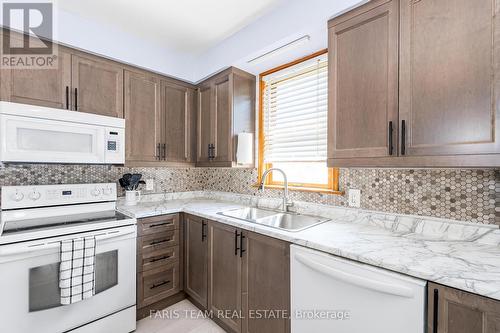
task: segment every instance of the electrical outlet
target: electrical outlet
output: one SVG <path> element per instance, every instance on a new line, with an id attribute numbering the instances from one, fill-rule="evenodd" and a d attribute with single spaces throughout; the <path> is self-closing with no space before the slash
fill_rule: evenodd
<path id="1" fill-rule="evenodd" d="M 146 190 L 149 191 L 153 191 L 154 189 L 154 179 L 147 179 L 145 180 L 146 184 Z"/>
<path id="2" fill-rule="evenodd" d="M 349 189 L 348 194 L 348 205 L 351 207 L 359 208 L 360 207 L 361 195 L 361 191 L 358 189 Z"/>

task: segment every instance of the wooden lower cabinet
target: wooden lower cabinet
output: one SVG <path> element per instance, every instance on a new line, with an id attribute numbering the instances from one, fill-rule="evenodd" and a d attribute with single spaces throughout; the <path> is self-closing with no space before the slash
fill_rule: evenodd
<path id="1" fill-rule="evenodd" d="M 209 221 L 209 254 L 208 259 L 209 283 L 208 310 L 212 311 L 214 318 L 223 328 L 228 329 L 233 332 L 241 332 L 241 312 L 242 308 L 241 304 L 242 294 L 242 271 L 241 258 L 238 247 L 240 231 L 237 228 L 216 222 Z"/>
<path id="2" fill-rule="evenodd" d="M 187 295 L 201 308 L 206 309 L 208 305 L 207 301 L 208 295 L 208 280 L 207 276 L 208 268 L 208 241 L 207 237 L 208 227 L 206 220 L 198 217 L 186 214 L 184 215 L 185 253 L 184 259 L 185 275 L 184 288 Z"/>
<path id="3" fill-rule="evenodd" d="M 430 333 L 500 333 L 500 301 L 494 300 L 455 289 L 432 283 L 428 283 L 428 318 L 427 331 Z"/>
<path id="4" fill-rule="evenodd" d="M 171 214 L 138 220 L 137 295 L 138 319 L 148 316 L 151 310 L 160 310 L 182 299 L 186 295 L 198 307 L 211 313 L 213 320 L 228 332 L 263 333 L 290 333 L 290 283 L 289 244 L 283 241 L 189 214 Z"/>
<path id="5" fill-rule="evenodd" d="M 260 235 L 216 222 L 209 221 L 209 242 L 209 286 L 208 309 L 213 312 L 214 320 L 225 329 L 231 332 L 280 333 L 290 332 L 289 318 L 290 298 L 289 244 L 283 241 Z M 275 316 L 282 317 L 274 319 Z"/>
<path id="6" fill-rule="evenodd" d="M 148 218 L 138 219 L 137 224 L 138 229 L 137 246 L 137 318 L 138 320 L 148 315 L 153 310 L 161 310 L 170 304 L 169 299 L 174 303 L 184 297 L 182 292 L 183 288 L 183 230 L 180 220 L 179 214 L 171 214 Z"/>
<path id="7" fill-rule="evenodd" d="M 244 318 L 242 324 L 242 332 L 246 333 L 277 332 L 285 333 L 290 331 L 290 320 L 287 319 L 290 314 L 290 273 L 289 244 L 283 241 L 251 232 L 243 231 L 243 245 L 244 254 L 242 258 L 242 303 Z"/>

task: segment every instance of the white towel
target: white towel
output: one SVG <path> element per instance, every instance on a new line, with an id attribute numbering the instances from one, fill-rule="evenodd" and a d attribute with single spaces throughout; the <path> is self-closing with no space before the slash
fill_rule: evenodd
<path id="1" fill-rule="evenodd" d="M 60 242 L 60 253 L 59 286 L 61 294 L 60 299 L 62 305 L 67 305 L 87 299 L 93 296 L 95 292 L 95 237 L 87 237 L 83 238 L 79 238 L 64 240 Z"/>

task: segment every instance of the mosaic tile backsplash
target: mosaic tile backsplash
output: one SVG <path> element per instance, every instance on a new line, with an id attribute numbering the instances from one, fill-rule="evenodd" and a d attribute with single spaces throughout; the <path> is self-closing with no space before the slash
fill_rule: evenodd
<path id="1" fill-rule="evenodd" d="M 361 189 L 362 193 L 361 208 L 386 212 L 429 216 L 454 219 L 473 223 L 500 224 L 500 170 L 446 169 L 340 169 L 340 186 L 342 191 L 351 188 Z M 55 165 L 35 164 L 17 165 L 4 165 L 0 170 L 0 186 L 13 185 L 106 182 L 115 182 L 124 172 L 143 173 L 143 179 L 149 178 L 154 179 L 155 187 L 154 192 L 174 192 L 202 190 L 222 191 L 262 196 L 277 197 L 281 195 L 281 190 L 265 190 L 263 194 L 255 186 L 258 172 L 254 169 L 207 168 L 134 168 L 98 165 Z M 291 199 L 338 206 L 347 206 L 346 196 L 303 192 L 291 192 Z"/>

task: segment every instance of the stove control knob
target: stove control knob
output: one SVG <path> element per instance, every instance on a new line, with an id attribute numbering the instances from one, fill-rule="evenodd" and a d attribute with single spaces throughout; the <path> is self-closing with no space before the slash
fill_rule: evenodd
<path id="1" fill-rule="evenodd" d="M 94 188 L 90 193 L 91 195 L 96 197 L 100 195 L 101 193 L 101 192 L 98 188 Z"/>
<path id="2" fill-rule="evenodd" d="M 31 191 L 33 192 L 30 192 L 28 196 L 31 200 L 35 201 L 41 198 L 41 193 L 35 190 Z"/>
<path id="3" fill-rule="evenodd" d="M 16 191 L 11 197 L 13 201 L 19 202 L 24 199 L 24 194 L 20 192 Z"/>
<path id="4" fill-rule="evenodd" d="M 103 188 L 103 194 L 106 195 L 111 195 L 112 193 L 112 188 L 110 187 L 105 187 L 107 188 Z"/>

